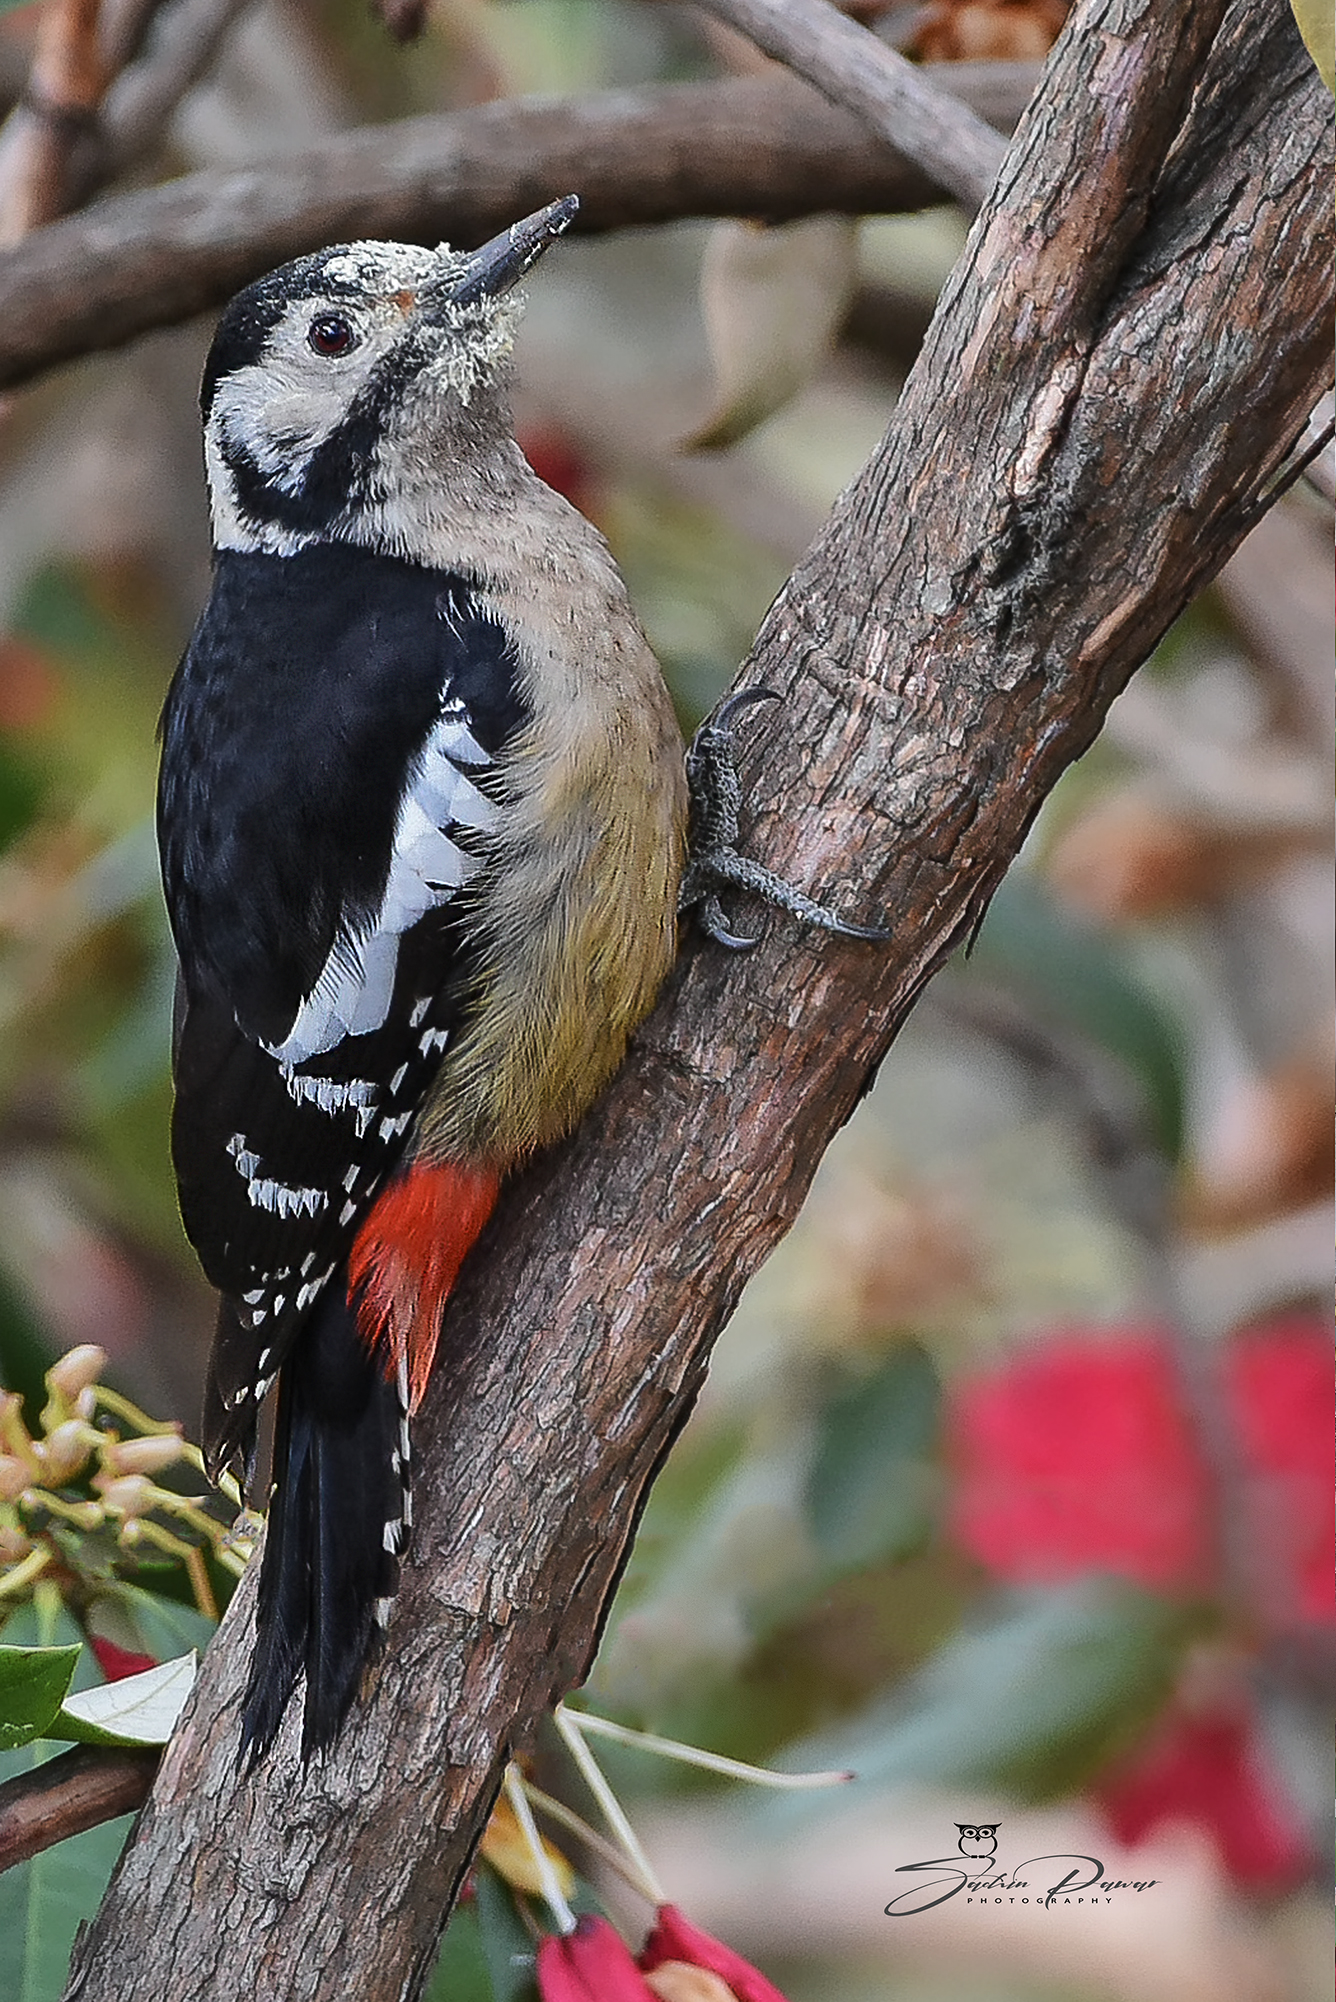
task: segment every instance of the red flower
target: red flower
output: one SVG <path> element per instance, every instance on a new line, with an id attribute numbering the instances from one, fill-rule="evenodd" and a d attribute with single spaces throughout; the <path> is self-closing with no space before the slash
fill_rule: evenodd
<path id="1" fill-rule="evenodd" d="M 588 1913 L 580 1915 L 572 1932 L 562 1937 L 549 1936 L 542 1941 L 537 1956 L 537 1983 L 542 2002 L 656 2002 L 627 1947 L 607 1919 Z"/>
<path id="2" fill-rule="evenodd" d="M 523 430 L 519 441 L 524 455 L 538 476 L 578 508 L 588 511 L 591 495 L 591 470 L 577 445 L 563 432 L 551 427 L 536 427 Z"/>
<path id="3" fill-rule="evenodd" d="M 1240 1711 L 1219 1709 L 1195 1716 L 1173 1715 L 1131 1762 L 1099 1784 L 1094 1792 L 1116 1836 L 1130 1848 L 1161 1825 L 1186 1821 L 1204 1827 L 1213 1838 L 1224 1867 L 1239 1884 L 1255 1890 L 1278 1890 L 1301 1880 L 1309 1863 L 1308 1847 L 1294 1817 L 1267 1772 L 1248 1717 Z"/>
<path id="4" fill-rule="evenodd" d="M 1252 1583 L 1261 1613 L 1271 1627 L 1292 1628 L 1300 1622 L 1331 1623 L 1336 1617 L 1332 1510 L 1330 1505 L 1332 1366 L 1330 1325 L 1297 1314 L 1241 1334 L 1230 1344 L 1225 1361 L 1225 1391 L 1245 1464 L 1244 1491 L 1249 1541 L 1256 1554 Z"/>
<path id="5" fill-rule="evenodd" d="M 956 1391 L 950 1425 L 959 1476 L 954 1502 L 954 1531 L 965 1548 L 997 1574 L 1016 1583 L 1051 1583 L 1097 1567 L 1154 1589 L 1200 1585 L 1207 1564 L 1210 1485 L 1182 1404 L 1164 1335 L 1154 1329 L 1098 1337 L 1056 1336 L 993 1373 L 965 1381 Z"/>
<path id="6" fill-rule="evenodd" d="M 157 1665 L 152 1656 L 128 1650 L 98 1635 L 89 1635 L 89 1641 L 107 1682 L 114 1682 L 151 1669 Z"/>
<path id="7" fill-rule="evenodd" d="M 760 1972 L 731 1949 L 689 1923 L 675 1907 L 666 1904 L 657 1910 L 656 1924 L 639 1957 L 639 1965 L 646 1975 L 665 1973 L 668 1969 L 699 1970 L 718 1979 L 724 1989 L 717 2002 L 786 2002 L 780 1991 Z M 702 1983 L 693 1990 L 684 1979 L 676 1994 L 666 1980 L 654 1990 L 662 2002 L 697 2002 L 713 2002 Z"/>

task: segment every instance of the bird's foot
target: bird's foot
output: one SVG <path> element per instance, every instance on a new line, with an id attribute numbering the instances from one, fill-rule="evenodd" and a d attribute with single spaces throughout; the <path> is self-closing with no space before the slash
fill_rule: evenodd
<path id="1" fill-rule="evenodd" d="M 679 911 L 695 908 L 698 923 L 712 940 L 732 950 L 749 950 L 758 940 L 732 930 L 719 892 L 735 888 L 756 896 L 807 923 L 841 937 L 882 943 L 892 936 L 888 929 L 851 924 L 777 875 L 737 852 L 741 791 L 734 754 L 733 718 L 743 709 L 760 701 L 780 699 L 776 691 L 755 685 L 736 692 L 698 729 L 685 759 L 691 805 L 688 859 L 679 896 Z"/>

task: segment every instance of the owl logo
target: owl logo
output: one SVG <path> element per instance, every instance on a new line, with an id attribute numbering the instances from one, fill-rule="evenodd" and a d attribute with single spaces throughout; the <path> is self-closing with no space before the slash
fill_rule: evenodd
<path id="1" fill-rule="evenodd" d="M 1001 1823 L 989 1824 L 956 1824 L 959 1836 L 958 1847 L 961 1853 L 971 1859 L 991 1863 L 995 1857 L 997 1846 L 997 1833 Z"/>

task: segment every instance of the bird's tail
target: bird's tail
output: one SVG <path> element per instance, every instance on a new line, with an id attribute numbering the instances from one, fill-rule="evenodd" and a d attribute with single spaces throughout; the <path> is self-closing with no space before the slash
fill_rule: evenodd
<path id="1" fill-rule="evenodd" d="M 402 1371 L 390 1377 L 359 1331 L 355 1311 L 337 1277 L 327 1285 L 281 1374 L 274 1451 L 276 1489 L 269 1514 L 259 1581 L 256 1642 L 243 1704 L 240 1758 L 253 1766 L 270 1749 L 301 1671 L 306 1679 L 302 1748 L 304 1758 L 333 1744 L 356 1694 L 399 1581 L 399 1559 L 411 1522 L 407 1409 L 410 1391 Z"/>

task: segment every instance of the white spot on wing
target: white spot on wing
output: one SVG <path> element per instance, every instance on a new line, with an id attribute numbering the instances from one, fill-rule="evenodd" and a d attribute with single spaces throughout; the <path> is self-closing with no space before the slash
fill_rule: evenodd
<path id="1" fill-rule="evenodd" d="M 326 1206 L 327 1198 L 322 1189 L 299 1185 L 293 1186 L 260 1174 L 261 1157 L 245 1144 L 245 1136 L 239 1132 L 231 1135 L 225 1150 L 233 1159 L 239 1174 L 245 1179 L 248 1198 L 252 1205 L 285 1217 L 303 1214 L 315 1216 Z"/>
<path id="2" fill-rule="evenodd" d="M 271 1178 L 254 1176 L 247 1182 L 247 1195 L 252 1205 L 265 1209 L 282 1217 L 302 1215 L 315 1216 L 327 1205 L 326 1193 L 318 1188 L 306 1186 L 291 1186 Z"/>
<path id="3" fill-rule="evenodd" d="M 364 1109 L 374 1105 L 377 1090 L 374 1084 L 359 1080 L 343 1082 L 321 1076 L 296 1073 L 284 1063 L 279 1068 L 285 1085 L 294 1101 L 314 1103 L 320 1110 L 331 1114 L 350 1109 Z"/>

